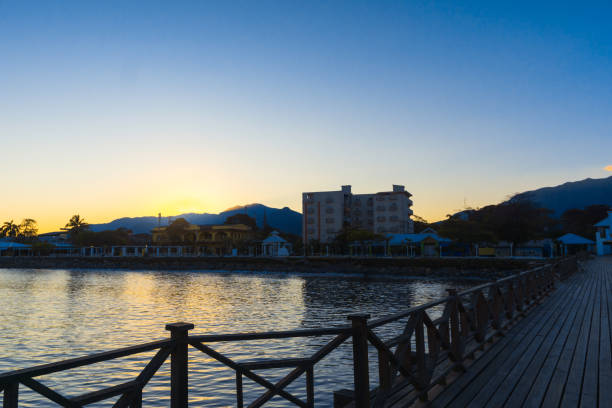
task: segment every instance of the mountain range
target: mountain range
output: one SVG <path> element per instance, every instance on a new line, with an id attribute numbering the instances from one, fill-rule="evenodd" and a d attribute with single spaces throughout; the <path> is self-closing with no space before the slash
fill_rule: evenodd
<path id="1" fill-rule="evenodd" d="M 262 204 L 250 204 L 231 208 L 218 214 L 204 213 L 189 213 L 168 217 L 162 217 L 160 221 L 156 216 L 149 216 L 129 218 L 119 218 L 108 223 L 91 225 L 92 231 L 114 230 L 118 228 L 126 228 L 131 230 L 135 233 L 148 233 L 157 225 L 166 226 L 176 218 L 184 218 L 190 223 L 197 225 L 205 225 L 222 224 L 228 217 L 240 213 L 244 213 L 256 219 L 257 225 L 263 228 L 264 220 L 269 226 L 282 232 L 300 235 L 302 227 L 302 214 L 287 207 L 279 209 L 266 206 Z M 509 200 L 529 199 L 542 207 L 550 209 L 554 212 L 554 216 L 559 217 L 564 211 L 574 208 L 580 209 L 595 204 L 605 204 L 612 207 L 612 176 L 600 179 L 593 179 L 589 178 L 579 181 L 569 182 L 553 187 L 547 187 L 516 194 Z"/>
<path id="2" fill-rule="evenodd" d="M 590 205 L 600 204 L 604 204 L 612 207 L 612 176 L 600 179 L 589 178 L 582 180 L 573 182 L 569 182 L 553 187 L 546 187 L 517 194 L 513 196 L 510 200 L 528 199 L 540 206 L 552 210 L 555 217 L 559 217 L 562 213 L 569 209 L 582 209 Z"/>
<path id="3" fill-rule="evenodd" d="M 135 217 L 131 218 L 127 217 L 116 219 L 108 223 L 98 224 L 92 224 L 90 227 L 92 231 L 114 230 L 118 228 L 126 228 L 132 230 L 133 233 L 150 233 L 152 229 L 159 225 L 166 226 L 171 222 L 179 218 L 183 218 L 191 224 L 200 225 L 208 225 L 223 224 L 228 217 L 239 213 L 246 214 L 255 219 L 257 224 L 260 228 L 264 226 L 264 219 L 269 226 L 282 232 L 300 235 L 302 227 L 302 217 L 301 213 L 294 211 L 287 207 L 281 209 L 273 208 L 260 204 L 251 204 L 247 205 L 233 207 L 218 214 L 204 213 L 187 213 L 169 217 L 161 217 L 161 220 L 154 216 Z"/>

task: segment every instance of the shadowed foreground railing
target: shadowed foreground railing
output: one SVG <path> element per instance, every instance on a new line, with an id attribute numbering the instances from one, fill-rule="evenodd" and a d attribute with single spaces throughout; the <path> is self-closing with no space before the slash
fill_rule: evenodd
<path id="1" fill-rule="evenodd" d="M 255 333 L 212 335 L 188 335 L 195 325 L 188 323 L 167 324 L 166 328 L 171 334 L 170 338 L 140 345 L 0 374 L 0 389 L 3 393 L 3 408 L 18 407 L 20 385 L 24 385 L 51 401 L 65 407 L 80 407 L 119 396 L 113 407 L 142 407 L 142 390 L 170 356 L 170 399 L 172 408 L 188 407 L 188 347 L 191 346 L 235 371 L 237 407 L 243 407 L 243 376 L 262 386 L 266 391 L 247 406 L 260 407 L 274 397 L 279 396 L 299 407 L 314 407 L 314 377 L 316 364 L 348 340 L 352 340 L 354 390 L 344 390 L 334 393 L 334 406 L 383 407 L 405 404 L 418 398 L 426 400 L 429 389 L 438 384 L 444 385 L 447 375 L 452 371 L 464 370 L 464 361 L 523 316 L 554 289 L 555 281 L 564 279 L 577 269 L 577 259 L 573 257 L 542 266 L 460 292 L 449 290 L 449 296 L 384 318 L 370 320 L 368 315 L 349 315 L 350 325 L 338 327 Z M 121 384 L 73 397 L 65 397 L 34 378 L 41 376 L 151 351 L 157 352 L 135 379 Z M 330 341 L 311 355 L 303 358 L 290 358 L 241 362 L 235 361 L 212 348 L 212 344 L 224 342 L 241 342 L 321 336 L 333 336 Z M 368 347 L 372 345 L 378 355 L 378 387 L 372 390 L 370 386 Z M 286 375 L 274 384 L 254 371 L 279 368 L 294 368 Z M 306 375 L 306 402 L 286 390 L 289 385 L 304 374 Z M 403 329 L 392 338 L 382 339 L 374 330 L 399 323 Z M 434 320 L 430 315 L 433 308 L 443 308 L 442 315 Z"/>

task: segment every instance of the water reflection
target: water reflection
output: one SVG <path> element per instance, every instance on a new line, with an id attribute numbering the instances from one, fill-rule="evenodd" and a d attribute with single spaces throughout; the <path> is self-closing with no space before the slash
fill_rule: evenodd
<path id="1" fill-rule="evenodd" d="M 0 372 L 168 337 L 163 327 L 167 322 L 188 321 L 196 324 L 195 334 L 294 329 L 347 324 L 346 315 L 357 312 L 369 312 L 374 317 L 386 315 L 444 296 L 448 287 L 462 288 L 469 285 L 455 282 L 391 281 L 365 281 L 343 277 L 332 278 L 239 273 L 96 271 L 72 270 L 0 270 Z M 44 383 L 71 396 L 134 379 L 154 353 L 148 353 L 43 377 Z M 235 406 L 235 373 L 195 349 L 190 351 L 190 399 L 194 404 L 217 407 Z M 272 358 L 308 356 L 332 338 L 317 338 L 214 344 L 214 348 L 238 361 Z M 333 389 L 351 388 L 351 346 L 348 342 L 317 365 L 315 373 L 316 406 L 330 406 Z M 144 390 L 145 406 L 168 406 L 169 365 L 165 364 Z M 21 393 L 24 406 L 53 406 L 25 388 Z M 263 391 L 261 387 L 245 379 L 245 402 L 251 401 Z M 287 389 L 305 397 L 305 379 L 301 378 Z M 259 372 L 271 381 L 280 379 L 288 370 Z M 269 406 L 286 406 L 282 399 L 275 398 Z"/>

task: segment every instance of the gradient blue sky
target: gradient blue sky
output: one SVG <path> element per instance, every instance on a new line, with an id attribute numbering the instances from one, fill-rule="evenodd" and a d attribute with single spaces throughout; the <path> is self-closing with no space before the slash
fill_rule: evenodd
<path id="1" fill-rule="evenodd" d="M 456 2 L 342 2 L 252 1 L 248 2 L 0 1 L 0 172 L 3 180 L 0 219 L 37 218 L 43 231 L 56 229 L 77 211 L 90 222 L 103 222 L 122 216 L 173 214 L 187 211 L 216 212 L 237 204 L 256 202 L 301 210 L 301 191 L 330 190 L 349 183 L 357 193 L 388 190 L 392 183 L 404 184 L 413 195 L 415 213 L 433 221 L 465 206 L 480 206 L 501 201 L 511 193 L 588 177 L 610 176 L 604 167 L 612 164 L 612 8 L 611 3 Z"/>

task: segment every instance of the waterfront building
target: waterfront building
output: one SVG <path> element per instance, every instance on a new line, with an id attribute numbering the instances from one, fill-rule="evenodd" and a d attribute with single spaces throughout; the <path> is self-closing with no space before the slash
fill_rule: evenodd
<path id="1" fill-rule="evenodd" d="M 451 242 L 451 240 L 438 235 L 436 231 L 431 228 L 428 228 L 418 233 L 391 234 L 387 235 L 388 245 L 391 251 L 390 254 L 404 256 L 416 256 L 433 257 L 442 255 L 442 246 Z"/>
<path id="2" fill-rule="evenodd" d="M 56 232 L 52 232 L 39 234 L 37 237 L 39 241 L 49 243 L 57 246 L 60 245 L 65 245 L 70 243 L 69 235 L 69 231 L 60 231 Z"/>
<path id="3" fill-rule="evenodd" d="M 595 223 L 596 231 L 596 249 L 597 255 L 612 255 L 612 210 L 609 210 L 607 218 L 604 219 L 596 224 Z"/>
<path id="4" fill-rule="evenodd" d="M 4 239 L 0 239 L 0 256 L 11 255 L 11 256 L 32 255 L 32 250 L 30 245 L 19 243 Z"/>
<path id="5" fill-rule="evenodd" d="M 394 185 L 391 191 L 368 194 L 353 194 L 350 185 L 344 185 L 337 191 L 311 192 L 303 192 L 303 237 L 304 243 L 315 241 L 322 243 L 330 243 L 345 228 L 365 229 L 378 234 L 408 234 L 414 232 L 414 225 L 410 217 L 413 213 L 411 195 L 403 185 Z"/>
<path id="6" fill-rule="evenodd" d="M 186 223 L 175 235 L 169 233 L 168 227 L 157 227 L 152 230 L 152 235 L 153 245 L 160 246 L 174 245 L 179 244 L 193 248 L 194 255 L 205 254 L 219 255 L 219 256 L 232 254 L 234 250 L 253 238 L 253 227 L 243 224 L 204 225 L 200 226 Z"/>
<path id="7" fill-rule="evenodd" d="M 568 255 L 572 255 L 583 251 L 588 252 L 592 252 L 595 242 L 578 235 L 572 233 L 568 233 L 556 239 L 559 245 L 559 254 L 567 256 Z"/>

